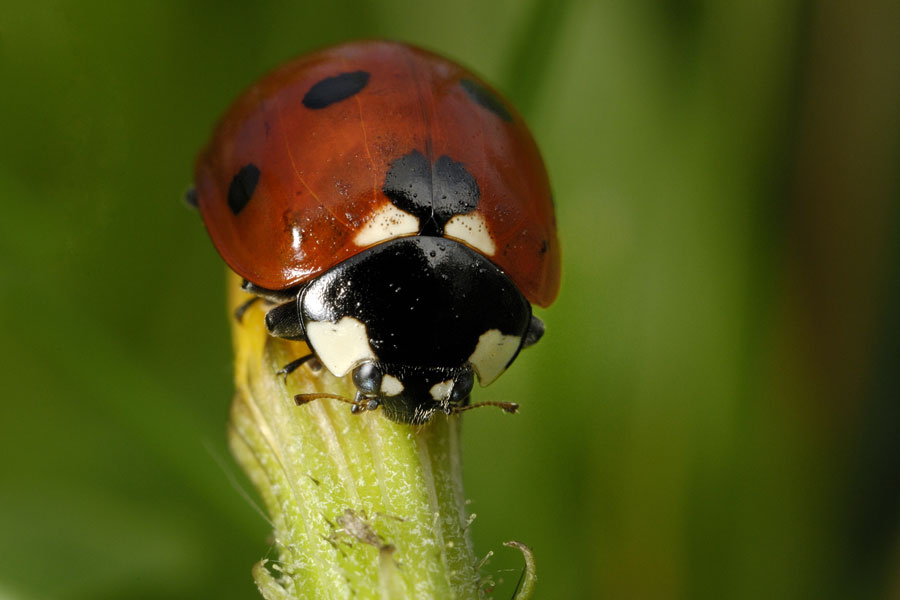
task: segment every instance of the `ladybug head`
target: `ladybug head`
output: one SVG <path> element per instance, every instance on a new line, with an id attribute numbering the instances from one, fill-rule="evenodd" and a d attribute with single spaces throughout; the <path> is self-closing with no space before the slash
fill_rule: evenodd
<path id="1" fill-rule="evenodd" d="M 414 424 L 426 423 L 437 411 L 448 415 L 467 405 L 475 380 L 475 373 L 471 365 L 467 364 L 457 368 L 428 368 L 380 364 L 373 361 L 365 361 L 353 370 L 352 378 L 357 390 L 355 410 L 381 408 L 389 419 L 399 422 Z"/>

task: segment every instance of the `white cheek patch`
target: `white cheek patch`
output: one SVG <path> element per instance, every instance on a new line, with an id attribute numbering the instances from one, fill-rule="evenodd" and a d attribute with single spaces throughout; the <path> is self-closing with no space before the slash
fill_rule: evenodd
<path id="1" fill-rule="evenodd" d="M 477 213 L 459 214 L 452 217 L 444 227 L 444 235 L 462 241 L 485 254 L 491 256 L 495 254 L 496 248 L 485 220 L 482 215 Z"/>
<path id="2" fill-rule="evenodd" d="M 404 387 L 401 381 L 392 375 L 387 374 L 383 376 L 380 391 L 388 396 L 396 396 L 403 392 Z"/>
<path id="3" fill-rule="evenodd" d="M 365 325 L 352 317 L 346 316 L 336 323 L 324 321 L 312 321 L 307 323 L 306 328 L 307 339 L 310 345 L 326 368 L 337 377 L 342 377 L 358 362 L 368 359 L 373 360 L 378 360 L 369 344 Z"/>
<path id="4" fill-rule="evenodd" d="M 372 214 L 354 237 L 354 243 L 358 246 L 367 247 L 379 242 L 406 235 L 411 235 L 419 233 L 419 220 L 413 215 L 396 207 L 392 203 L 388 203 Z"/>
<path id="5" fill-rule="evenodd" d="M 448 399 L 453 387 L 453 379 L 435 384 L 430 388 L 430 395 L 435 401 L 439 401 Z"/>
<path id="6" fill-rule="evenodd" d="M 491 329 L 480 336 L 475 350 L 469 358 L 469 361 L 473 366 L 479 377 L 480 386 L 486 386 L 493 382 L 503 372 L 518 350 L 521 343 L 521 336 L 504 335 L 497 329 Z"/>

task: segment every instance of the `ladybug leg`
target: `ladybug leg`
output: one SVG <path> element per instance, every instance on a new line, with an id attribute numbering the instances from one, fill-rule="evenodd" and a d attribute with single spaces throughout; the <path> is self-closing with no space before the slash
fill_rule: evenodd
<path id="1" fill-rule="evenodd" d="M 243 315 L 249 307 L 257 301 L 261 299 L 274 304 L 282 304 L 295 301 L 298 293 L 297 288 L 290 288 L 286 290 L 271 290 L 257 286 L 244 279 L 241 288 L 244 291 L 255 295 L 256 297 L 248 300 L 239 306 L 235 311 L 235 318 L 241 323 Z M 287 337 L 278 335 L 276 337 Z M 291 337 L 287 339 L 296 339 Z M 301 337 L 297 339 L 304 339 Z"/>
<path id="2" fill-rule="evenodd" d="M 234 316 L 238 323 L 241 323 L 244 314 L 248 308 L 261 299 L 260 297 L 253 297 L 246 301 L 236 308 L 234 312 Z"/>
<path id="3" fill-rule="evenodd" d="M 532 315 L 529 326 L 525 334 L 522 346 L 524 348 L 531 346 L 538 342 L 544 334 L 545 326 L 543 322 L 536 316 Z"/>
<path id="4" fill-rule="evenodd" d="M 296 300 L 293 300 L 280 304 L 271 309 L 266 313 L 265 320 L 266 327 L 272 336 L 295 341 L 306 341 L 304 330 L 300 319 Z"/>
<path id="5" fill-rule="evenodd" d="M 272 290 L 258 286 L 244 279 L 241 289 L 247 292 L 263 298 L 268 301 L 276 304 L 280 304 L 291 300 L 295 300 L 298 294 L 298 288 L 291 288 L 284 290 Z"/>
<path id="6" fill-rule="evenodd" d="M 194 210 L 198 210 L 198 202 L 196 188 L 192 187 L 185 192 L 184 199 L 185 204 Z"/>
<path id="7" fill-rule="evenodd" d="M 301 357 L 289 363 L 276 372 L 276 375 L 282 375 L 285 381 L 290 374 L 309 361 L 315 358 L 314 354 L 311 353 Z"/>

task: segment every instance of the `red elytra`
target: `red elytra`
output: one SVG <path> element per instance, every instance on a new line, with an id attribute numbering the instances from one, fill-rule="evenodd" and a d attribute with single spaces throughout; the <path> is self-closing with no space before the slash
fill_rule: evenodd
<path id="1" fill-rule="evenodd" d="M 547 307 L 559 293 L 560 257 L 550 185 L 538 148 L 520 115 L 484 82 L 455 63 L 415 47 L 391 42 L 363 41 L 329 48 L 287 63 L 264 78 L 240 96 L 219 123 L 209 146 L 199 155 L 195 169 L 197 201 L 210 236 L 226 263 L 239 275 L 262 288 L 282 290 L 304 282 L 365 249 L 353 239 L 377 212 L 391 203 L 382 190 L 392 162 L 417 149 L 431 162 L 444 155 L 461 164 L 476 179 L 480 195 L 476 212 L 484 219 L 495 250 L 492 254 L 478 250 L 502 269 L 532 303 Z M 369 75 L 360 90 L 324 107 L 309 108 L 304 102 L 313 86 L 326 80 L 360 72 Z M 252 197 L 237 213 L 228 205 L 229 189 L 239 172 L 249 164 L 258 169 Z"/>

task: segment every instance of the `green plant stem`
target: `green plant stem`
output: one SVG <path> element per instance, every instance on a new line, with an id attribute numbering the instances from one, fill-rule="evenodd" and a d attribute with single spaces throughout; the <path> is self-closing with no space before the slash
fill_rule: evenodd
<path id="1" fill-rule="evenodd" d="M 523 555 L 526 564 L 516 592 L 513 600 L 527 600 L 531 598 L 537 583 L 536 566 L 532 550 L 526 545 L 520 542 L 513 541 L 504 542 L 504 546 L 518 549 Z"/>
<path id="2" fill-rule="evenodd" d="M 270 338 L 262 324 L 263 311 L 257 302 L 234 328 L 237 392 L 232 406 L 229 437 L 232 452 L 261 494 L 273 528 L 274 552 L 255 566 L 252 573 L 264 598 L 481 598 L 475 557 L 467 532 L 468 521 L 462 485 L 459 447 L 459 416 L 437 416 L 424 427 L 392 423 L 376 412 L 353 415 L 347 405 L 324 398 L 299 407 L 293 399 L 297 393 L 328 392 L 351 397 L 354 389 L 347 378 L 337 379 L 324 370 L 303 366 L 285 380 L 275 372 L 285 364 L 309 351 L 304 344 Z M 233 293 L 232 306 L 244 298 L 243 294 Z"/>

